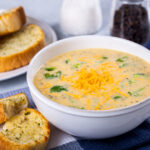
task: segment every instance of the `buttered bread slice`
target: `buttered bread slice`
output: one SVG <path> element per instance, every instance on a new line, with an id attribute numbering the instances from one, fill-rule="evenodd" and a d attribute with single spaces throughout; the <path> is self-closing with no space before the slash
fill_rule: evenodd
<path id="1" fill-rule="evenodd" d="M 5 98 L 1 99 L 0 100 L 0 124 L 4 123 L 5 122 L 13 116 L 17 114 L 24 109 L 28 107 L 28 103 L 29 105 L 28 99 L 24 93 L 20 93 L 15 95 Z"/>
<path id="2" fill-rule="evenodd" d="M 25 26 L 19 31 L 3 37 L 1 38 L 0 39 L 0 72 L 3 72 L 11 70 L 27 65 L 35 54 L 42 48 L 45 46 L 45 36 L 42 30 L 39 26 L 32 24 L 28 24 L 30 25 Z"/>
<path id="3" fill-rule="evenodd" d="M 30 108 L 28 108 L 22 111 L 18 115 L 13 117 L 8 121 L 7 121 L 3 127 L 3 128 L 0 133 L 0 150 L 43 150 L 45 149 L 49 138 L 50 132 L 49 124 L 47 120 L 42 116 L 42 114 L 35 110 Z"/>
<path id="4" fill-rule="evenodd" d="M 5 11 L 2 13 L 0 13 L 0 36 L 12 33 L 13 32 L 15 32 L 21 29 L 22 27 L 26 22 L 26 18 L 25 13 L 23 7 L 20 6 L 20 7 L 15 8 Z"/>

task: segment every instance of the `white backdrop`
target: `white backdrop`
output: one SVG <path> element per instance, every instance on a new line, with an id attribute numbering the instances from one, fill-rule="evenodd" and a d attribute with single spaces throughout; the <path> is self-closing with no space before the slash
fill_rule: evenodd
<path id="1" fill-rule="evenodd" d="M 25 9 L 27 14 L 45 21 L 48 23 L 53 24 L 58 23 L 59 19 L 59 11 L 61 6 L 61 2 L 64 0 L 0 0 L 0 8 L 8 8 L 15 7 L 19 5 L 25 6 L 24 7 Z M 109 21 L 109 12 L 111 5 L 112 0 L 100 0 L 102 6 L 104 18 L 104 24 Z"/>

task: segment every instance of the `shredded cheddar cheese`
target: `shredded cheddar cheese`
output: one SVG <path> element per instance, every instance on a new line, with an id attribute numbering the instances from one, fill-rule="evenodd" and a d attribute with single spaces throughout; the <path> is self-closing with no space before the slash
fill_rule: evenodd
<path id="1" fill-rule="evenodd" d="M 67 55 L 67 58 L 71 60 L 72 60 L 72 57 L 69 55 Z"/>
<path id="2" fill-rule="evenodd" d="M 78 71 L 73 74 L 72 76 L 66 77 L 62 76 L 61 79 L 62 80 L 71 83 L 71 88 L 72 88 L 76 89 L 79 93 L 80 96 L 84 96 L 93 95 L 91 96 L 98 97 L 103 96 L 104 98 L 103 104 L 107 102 L 115 93 L 118 93 L 125 97 L 129 96 L 121 91 L 120 90 L 118 85 L 126 76 L 127 75 L 123 74 L 123 69 L 119 68 L 116 62 L 107 62 L 99 65 L 96 69 L 92 68 L 88 69 L 90 68 L 83 67 Z M 116 72 L 119 74 L 118 78 L 115 78 Z M 99 108 L 101 104 L 98 104 L 98 106 L 96 106 L 96 109 L 100 109 Z M 71 94 L 74 98 L 79 96 L 73 95 L 70 92 L 70 96 Z M 68 93 L 69 95 L 69 92 L 67 92 Z M 89 101 L 88 104 L 89 106 Z"/>
<path id="3" fill-rule="evenodd" d="M 114 106 L 111 106 L 103 108 L 103 110 L 109 110 L 115 108 Z"/>
<path id="4" fill-rule="evenodd" d="M 87 99 L 87 109 L 90 110 L 91 108 L 91 99 Z"/>
<path id="5" fill-rule="evenodd" d="M 95 108 L 95 110 L 99 110 L 101 106 L 100 101 Z"/>
<path id="6" fill-rule="evenodd" d="M 99 60 L 102 56 L 100 53 L 99 55 L 95 55 L 94 58 L 97 60 Z"/>
<path id="7" fill-rule="evenodd" d="M 91 63 L 89 64 L 93 63 L 92 64 L 94 63 L 90 58 L 86 57 L 80 57 L 79 60 L 80 61 L 87 63 Z"/>

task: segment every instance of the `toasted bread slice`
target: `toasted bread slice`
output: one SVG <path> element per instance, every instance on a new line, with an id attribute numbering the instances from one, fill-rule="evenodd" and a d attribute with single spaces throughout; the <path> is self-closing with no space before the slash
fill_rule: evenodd
<path id="1" fill-rule="evenodd" d="M 8 121 L 7 121 L 3 127 L 3 128 L 0 133 L 0 150 L 43 150 L 45 149 L 49 138 L 50 132 L 49 124 L 47 120 L 42 116 L 42 114 L 35 110 L 30 108 L 28 108 L 22 111 L 18 115 L 13 117 Z"/>
<path id="2" fill-rule="evenodd" d="M 4 123 L 5 122 L 13 116 L 17 114 L 24 109 L 28 107 L 28 103 L 29 105 L 28 99 L 24 93 L 20 93 L 15 95 L 5 98 L 1 99 L 0 100 L 0 124 Z"/>
<path id="3" fill-rule="evenodd" d="M 15 32 L 21 29 L 22 27 L 26 22 L 26 18 L 25 13 L 23 7 L 20 6 L 20 7 L 15 8 L 5 11 L 4 12 L 0 14 L 0 36 L 5 35 L 10 33 Z"/>
<path id="4" fill-rule="evenodd" d="M 42 30 L 39 26 L 32 24 L 28 24 L 30 25 L 25 26 L 19 31 L 10 35 L 5 36 L 0 39 L 0 72 L 3 72 L 11 70 L 27 65 L 35 54 L 42 48 L 45 46 L 45 36 Z"/>

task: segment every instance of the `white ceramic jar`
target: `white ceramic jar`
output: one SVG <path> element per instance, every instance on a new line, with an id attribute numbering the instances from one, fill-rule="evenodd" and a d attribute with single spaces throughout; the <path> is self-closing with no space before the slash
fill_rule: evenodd
<path id="1" fill-rule="evenodd" d="M 64 33 L 71 35 L 76 35 L 91 34 L 96 32 L 101 27 L 102 23 L 102 17 L 100 5 L 99 0 L 64 0 L 62 4 L 62 6 L 60 14 L 60 24 L 62 29 Z"/>

